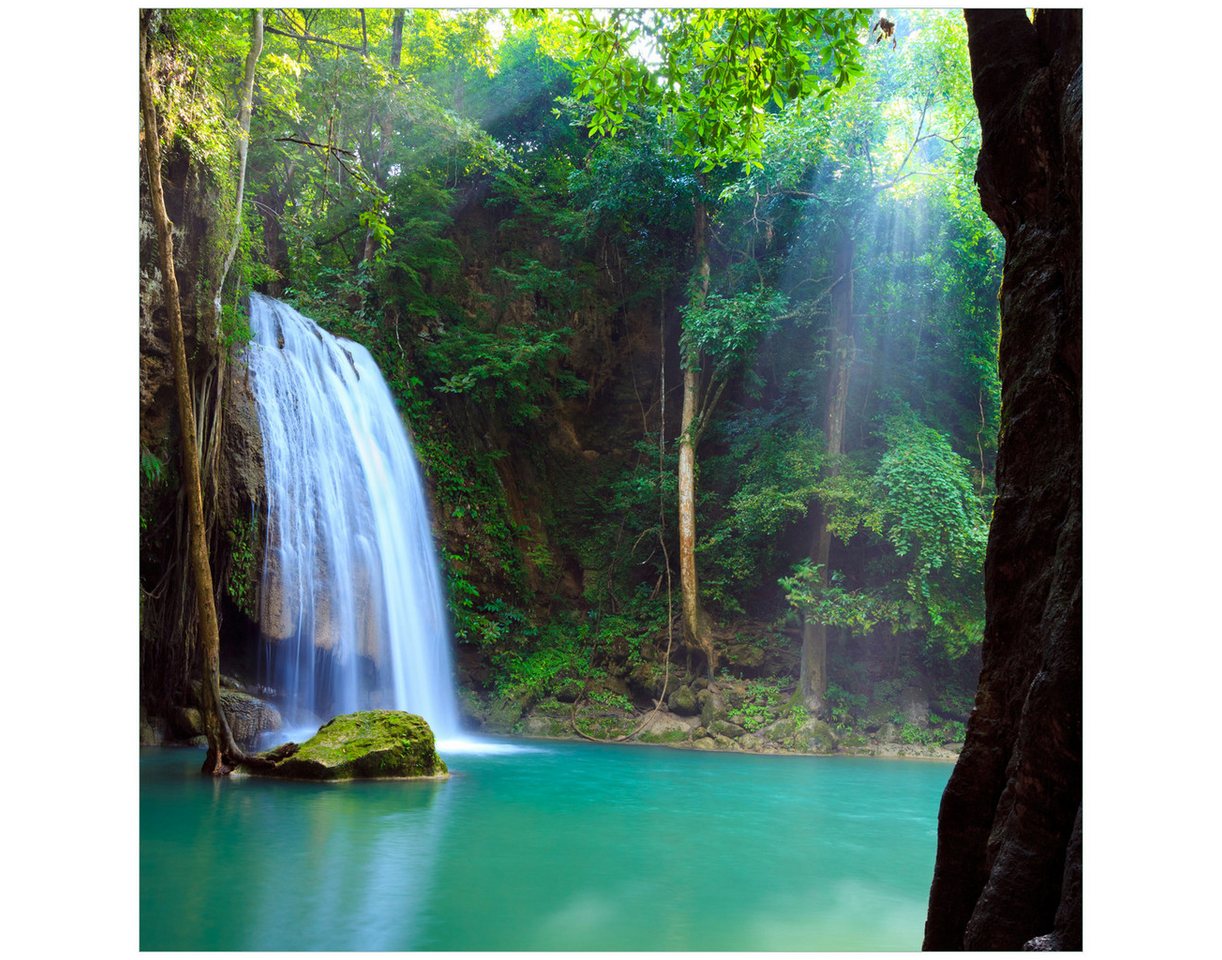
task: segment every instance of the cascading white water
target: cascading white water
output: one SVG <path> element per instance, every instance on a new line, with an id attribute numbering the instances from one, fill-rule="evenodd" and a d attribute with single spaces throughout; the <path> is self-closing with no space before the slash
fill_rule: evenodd
<path id="1" fill-rule="evenodd" d="M 262 671 L 268 684 L 278 692 L 289 724 L 316 723 L 341 713 L 373 708 L 403 709 L 424 716 L 440 739 L 460 735 L 442 580 L 431 534 L 428 505 L 418 465 L 389 390 L 369 352 L 357 343 L 335 338 L 285 303 L 252 293 L 251 326 L 255 336 L 247 352 L 263 439 L 267 502 L 265 560 L 261 590 Z"/>

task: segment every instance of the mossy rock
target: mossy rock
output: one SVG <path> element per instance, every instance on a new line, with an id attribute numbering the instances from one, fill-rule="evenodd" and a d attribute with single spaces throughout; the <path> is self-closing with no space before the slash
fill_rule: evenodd
<path id="1" fill-rule="evenodd" d="M 672 692 L 667 703 L 671 711 L 679 715 L 692 716 L 698 713 L 698 707 L 695 694 L 690 686 L 682 685 Z"/>
<path id="2" fill-rule="evenodd" d="M 814 719 L 808 719 L 795 730 L 793 737 L 793 748 L 804 752 L 823 753 L 831 753 L 837 751 L 837 739 L 833 730 L 827 723 Z"/>
<path id="3" fill-rule="evenodd" d="M 708 728 L 713 734 L 735 739 L 742 737 L 746 732 L 743 727 L 727 720 L 719 719 L 715 719 L 708 724 Z"/>
<path id="4" fill-rule="evenodd" d="M 751 643 L 737 643 L 725 647 L 723 652 L 725 661 L 737 667 L 739 671 L 749 673 L 753 675 L 761 669 L 764 663 L 765 655 L 764 649 Z"/>
<path id="5" fill-rule="evenodd" d="M 704 726 L 709 727 L 714 719 L 725 717 L 727 706 L 718 689 L 711 686 L 696 693 L 696 700 L 700 710 L 701 721 Z"/>
<path id="6" fill-rule="evenodd" d="M 331 720 L 303 745 L 286 744 L 259 756 L 264 760 L 271 761 L 271 765 L 243 765 L 243 772 L 267 776 L 312 780 L 335 780 L 438 777 L 448 775 L 447 767 L 436 752 L 433 732 L 423 718 L 403 711 L 375 710 L 342 715 Z"/>
<path id="7" fill-rule="evenodd" d="M 521 699 L 514 699 L 502 697 L 495 697 L 492 702 L 486 716 L 486 726 L 495 731 L 512 731 L 521 719 L 525 708 L 525 701 Z"/>

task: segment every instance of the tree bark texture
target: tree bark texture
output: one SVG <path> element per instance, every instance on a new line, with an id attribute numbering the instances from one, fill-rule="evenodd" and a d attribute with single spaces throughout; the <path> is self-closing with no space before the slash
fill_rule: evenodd
<path id="1" fill-rule="evenodd" d="M 165 307 L 170 326 L 172 358 L 189 522 L 189 556 L 196 596 L 200 650 L 203 672 L 201 707 L 209 749 L 203 772 L 223 775 L 241 754 L 234 743 L 219 700 L 219 629 L 210 563 L 207 549 L 200 460 L 190 376 L 187 364 L 179 289 L 174 261 L 173 226 L 167 213 L 161 179 L 160 136 L 146 56 L 149 13 L 141 18 L 140 57 L 140 97 L 143 122 L 142 142 L 148 171 L 149 191 L 161 260 Z"/>
<path id="2" fill-rule="evenodd" d="M 710 678 L 714 675 L 718 659 L 707 617 L 700 602 L 698 574 L 695 555 L 696 529 L 695 519 L 696 469 L 696 440 L 702 425 L 697 422 L 701 403 L 701 374 L 698 357 L 685 357 L 678 459 L 678 492 L 680 580 L 684 626 L 690 640 L 705 654 Z M 701 201 L 697 205 L 694 229 L 694 242 L 699 270 L 699 286 L 697 294 L 701 301 L 707 296 L 711 270 L 707 247 L 707 210 Z"/>
<path id="3" fill-rule="evenodd" d="M 833 477 L 840 473 L 839 459 L 842 453 L 850 373 L 855 351 L 852 334 L 853 279 L 852 275 L 855 245 L 851 236 L 846 233 L 837 247 L 833 262 L 833 274 L 838 278 L 831 290 L 831 305 L 828 344 L 829 364 L 825 390 L 824 436 L 827 461 L 826 476 Z M 824 712 L 827 686 L 827 625 L 807 616 L 803 621 L 799 684 L 803 700 L 808 711 L 817 716 Z M 831 535 L 827 515 L 822 505 L 816 505 L 814 530 L 810 558 L 818 566 L 822 585 L 826 588 L 831 583 L 829 570 Z"/>
<path id="4" fill-rule="evenodd" d="M 985 565 L 986 619 L 981 677 L 964 747 L 940 804 L 937 854 L 924 942 L 927 950 L 1081 949 L 1081 251 L 1082 11 L 1036 11 L 1033 24 L 1022 10 L 968 10 L 966 15 L 974 94 L 982 125 L 982 146 L 976 177 L 984 208 L 1006 237 L 999 358 L 1002 398 L 996 500 Z"/>

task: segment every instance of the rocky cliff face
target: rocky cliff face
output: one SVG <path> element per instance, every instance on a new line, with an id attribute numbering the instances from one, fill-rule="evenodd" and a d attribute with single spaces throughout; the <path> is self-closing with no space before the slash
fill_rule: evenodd
<path id="1" fill-rule="evenodd" d="M 924 949 L 1081 949 L 1081 142 L 1082 128 L 1081 11 L 1038 11 L 1033 24 L 1021 10 L 966 11 L 975 98 L 980 111 L 983 139 L 977 177 L 984 208 L 1006 236 L 1006 255 L 1001 300 L 1000 370 L 1003 390 L 995 507 L 985 571 L 987 614 L 981 678 L 964 748 L 944 795 L 939 817 L 938 847 Z"/>
<path id="2" fill-rule="evenodd" d="M 219 275 L 216 211 L 218 186 L 179 148 L 170 155 L 163 176 L 168 211 L 174 222 L 176 265 L 179 278 L 187 353 L 193 381 L 204 462 L 209 544 L 220 609 L 223 646 L 229 634 L 250 632 L 243 608 L 254 610 L 261 564 L 261 540 L 250 521 L 262 515 L 262 443 L 255 406 L 239 347 L 231 357 L 219 357 L 211 295 Z M 141 703 L 158 716 L 193 702 L 188 683 L 198 675 L 194 643 L 197 616 L 185 558 L 186 510 L 180 491 L 180 445 L 168 324 L 163 305 L 162 281 L 142 169 L 140 238 L 139 403 L 141 456 Z"/>

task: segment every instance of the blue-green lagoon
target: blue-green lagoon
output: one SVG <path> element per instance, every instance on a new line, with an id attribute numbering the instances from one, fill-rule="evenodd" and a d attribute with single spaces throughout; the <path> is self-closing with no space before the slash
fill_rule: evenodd
<path id="1" fill-rule="evenodd" d="M 446 754 L 452 777 L 446 781 L 320 784 L 247 778 L 216 781 L 198 774 L 202 753 L 184 749 L 146 749 L 141 755 L 140 944 L 142 950 L 914 950 L 920 947 L 934 857 L 937 807 L 952 765 L 917 761 L 713 753 L 635 746 L 543 741 L 496 741 L 504 752 Z"/>

